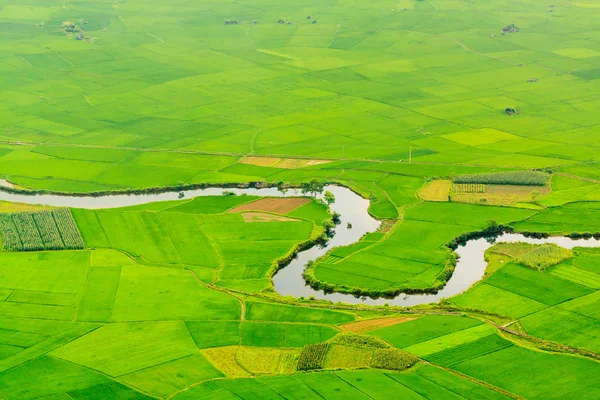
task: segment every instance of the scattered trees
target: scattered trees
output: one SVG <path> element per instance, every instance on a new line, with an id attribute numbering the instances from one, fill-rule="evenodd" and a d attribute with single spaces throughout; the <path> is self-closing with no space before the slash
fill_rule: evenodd
<path id="1" fill-rule="evenodd" d="M 303 182 L 301 185 L 301 190 L 303 194 L 305 194 L 309 193 L 314 197 L 318 194 L 322 193 L 324 189 L 324 183 L 321 182 L 317 180 L 312 180 L 309 182 Z"/>

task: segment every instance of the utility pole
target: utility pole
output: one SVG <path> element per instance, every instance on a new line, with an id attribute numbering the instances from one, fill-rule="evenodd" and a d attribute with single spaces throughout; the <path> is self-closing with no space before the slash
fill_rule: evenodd
<path id="1" fill-rule="evenodd" d="M 412 164 L 412 146 L 410 146 L 409 149 L 409 164 Z"/>

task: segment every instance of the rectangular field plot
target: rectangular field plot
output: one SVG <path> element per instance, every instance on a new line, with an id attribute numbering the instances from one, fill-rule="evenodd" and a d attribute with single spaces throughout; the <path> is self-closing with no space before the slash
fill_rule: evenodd
<path id="1" fill-rule="evenodd" d="M 477 309 L 487 310 L 502 315 L 506 315 L 515 318 L 519 318 L 534 312 L 544 309 L 547 305 L 524 296 L 519 295 L 510 291 L 493 286 L 483 282 L 468 290 L 467 292 L 452 298 L 451 302 L 460 306 Z"/>
<path id="2" fill-rule="evenodd" d="M 84 247 L 83 240 L 69 209 L 57 209 L 51 211 L 27 212 L 8 214 L 0 214 L 0 232 L 2 236 L 3 248 L 8 251 L 28 251 L 47 250 L 80 249 Z"/>
<path id="3" fill-rule="evenodd" d="M 583 358 L 539 352 L 516 346 L 512 346 L 457 365 L 453 369 L 502 388 L 525 398 L 555 399 L 596 398 L 600 395 L 600 367 L 597 362 Z M 552 390 L 547 389 L 548 382 L 552 382 Z"/>
<path id="4" fill-rule="evenodd" d="M 486 283 L 495 287 L 509 291 L 547 305 L 552 305 L 581 296 L 591 293 L 592 289 L 537 271 L 515 264 L 507 264 L 487 279 Z"/>
<path id="5" fill-rule="evenodd" d="M 524 329 L 531 335 L 557 342 L 566 344 L 570 346 L 582 348 L 596 352 L 600 352 L 600 321 L 596 319 L 570 311 L 563 309 L 562 306 L 557 306 L 528 316 L 520 321 Z"/>
<path id="6" fill-rule="evenodd" d="M 441 315 L 427 315 L 421 318 L 401 324 L 377 330 L 372 332 L 373 335 L 383 338 L 397 347 L 404 348 L 455 332 L 470 328 L 482 324 L 480 321 L 465 317 L 461 317 Z"/>
<path id="7" fill-rule="evenodd" d="M 442 336 L 404 348 L 404 350 L 424 358 L 430 355 L 448 350 L 467 343 L 471 343 L 495 333 L 495 329 L 490 325 L 486 324 L 482 324 Z"/>
<path id="8" fill-rule="evenodd" d="M 496 334 L 491 334 L 475 341 L 466 343 L 426 356 L 425 359 L 433 363 L 448 367 L 491 353 L 512 346 L 512 343 L 502 338 Z"/>

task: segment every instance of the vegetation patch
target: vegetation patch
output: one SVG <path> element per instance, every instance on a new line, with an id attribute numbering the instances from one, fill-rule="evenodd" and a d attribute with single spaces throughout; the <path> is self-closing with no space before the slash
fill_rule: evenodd
<path id="1" fill-rule="evenodd" d="M 394 317 L 390 318 L 380 318 L 364 320 L 359 321 L 346 324 L 340 326 L 341 329 L 348 332 L 357 333 L 363 333 L 382 328 L 406 322 L 415 319 L 414 317 Z"/>
<path id="2" fill-rule="evenodd" d="M 238 206 L 228 211 L 231 213 L 250 211 L 260 211 L 271 212 L 281 214 L 287 214 L 308 203 L 312 200 L 304 197 L 291 197 L 289 198 L 265 198 L 249 203 Z"/>
<path id="3" fill-rule="evenodd" d="M 284 374 L 294 372 L 295 363 L 298 358 L 299 351 L 296 349 L 281 349 L 275 348 L 253 347 L 240 346 L 237 350 L 235 357 L 236 362 L 244 369 L 255 374 Z"/>
<path id="4" fill-rule="evenodd" d="M 329 341 L 333 343 L 337 343 L 349 346 L 361 347 L 372 348 L 389 348 L 390 346 L 387 342 L 377 337 L 365 335 L 361 335 L 353 333 L 349 333 L 344 332 L 337 335 Z"/>
<path id="5" fill-rule="evenodd" d="M 471 184 L 457 184 L 455 183 L 452 188 L 452 192 L 450 196 L 451 200 L 455 202 L 503 206 L 511 206 L 521 202 L 534 202 L 551 191 L 548 186 L 521 185 Z"/>
<path id="6" fill-rule="evenodd" d="M 268 167 L 273 166 L 281 160 L 280 158 L 264 157 L 259 157 L 247 156 L 249 157 L 244 157 L 239 163 L 246 164 L 259 166 Z"/>
<path id="7" fill-rule="evenodd" d="M 516 262 L 537 270 L 544 270 L 550 267 L 561 263 L 566 260 L 574 257 L 573 251 L 554 244 L 546 243 L 548 244 L 536 245 L 532 245 L 531 249 L 517 258 Z"/>
<path id="8" fill-rule="evenodd" d="M 329 348 L 329 342 L 323 342 L 304 346 L 300 355 L 297 366 L 297 370 L 308 370 L 323 369 L 326 355 Z"/>
<path id="9" fill-rule="evenodd" d="M 448 201 L 449 199 L 450 190 L 452 186 L 452 181 L 448 180 L 434 180 L 427 185 L 419 192 L 419 196 L 426 201 Z"/>
<path id="10" fill-rule="evenodd" d="M 367 348 L 362 348 L 350 346 L 346 346 L 337 344 L 332 344 L 327 353 L 325 363 L 325 368 L 330 369 L 368 368 L 371 363 L 373 358 L 373 349 Z"/>
<path id="11" fill-rule="evenodd" d="M 299 221 L 296 219 L 287 217 L 280 215 L 267 213 L 251 212 L 241 213 L 246 222 L 271 222 L 275 221 L 284 222 L 290 222 Z"/>
<path id="12" fill-rule="evenodd" d="M 419 358 L 407 352 L 397 349 L 379 349 L 375 351 L 371 366 L 375 368 L 390 370 L 397 370 L 399 371 L 407 369 L 419 362 Z"/>
<path id="13" fill-rule="evenodd" d="M 3 249 L 7 251 L 30 251 L 76 249 L 83 249 L 84 245 L 82 237 L 69 209 L 65 208 L 45 211 L 0 214 L 0 233 L 2 237 Z"/>
<path id="14" fill-rule="evenodd" d="M 547 183 L 550 175 L 544 172 L 534 171 L 516 171 L 512 172 L 489 173 L 483 174 L 473 174 L 457 175 L 453 181 L 454 183 L 473 184 L 484 184 L 507 185 L 538 186 L 545 186 Z"/>
<path id="15" fill-rule="evenodd" d="M 251 375 L 248 371 L 241 367 L 236 360 L 236 355 L 240 347 L 241 346 L 229 346 L 227 347 L 219 347 L 201 350 L 201 353 L 218 369 L 226 376 L 230 378 L 247 377 Z"/>
<path id="16" fill-rule="evenodd" d="M 451 189 L 453 193 L 486 193 L 486 185 L 479 183 L 453 183 Z"/>

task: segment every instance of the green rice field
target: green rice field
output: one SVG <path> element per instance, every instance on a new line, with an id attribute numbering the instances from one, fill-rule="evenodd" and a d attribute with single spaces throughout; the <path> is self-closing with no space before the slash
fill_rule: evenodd
<path id="1" fill-rule="evenodd" d="M 486 269 L 482 279 L 460 294 L 433 303 L 408 306 L 358 304 L 355 298 L 436 293 L 452 278 L 457 261 L 456 247 L 466 240 L 505 230 L 533 237 L 568 236 L 574 239 L 600 240 L 600 5 L 594 0 L 540 2 L 531 0 L 216 1 L 0 0 L 0 400 L 303 399 L 600 399 L 600 248 L 498 244 L 485 251 Z M 280 295 L 272 277 L 303 249 L 326 244 L 336 220 L 334 199 L 320 201 L 306 185 L 338 184 L 360 195 L 380 227 L 350 245 L 335 248 L 309 263 L 298 283 L 348 296 L 331 301 Z M 50 207 L 42 197 L 11 197 L 7 194 L 90 196 L 176 192 L 207 187 L 222 187 L 220 195 L 164 201 L 116 208 Z M 300 198 L 282 199 L 229 192 L 234 188 L 305 188 Z M 344 221 L 337 231 L 357 229 Z"/>

